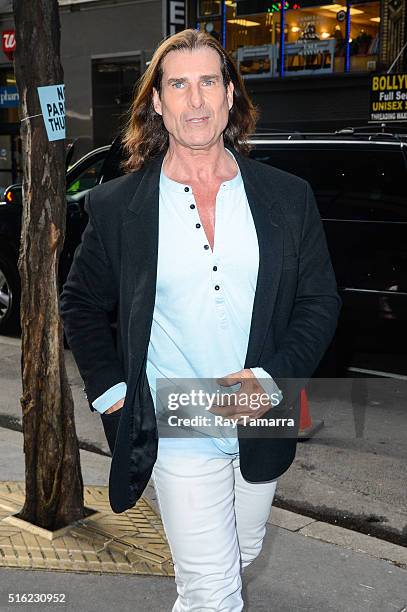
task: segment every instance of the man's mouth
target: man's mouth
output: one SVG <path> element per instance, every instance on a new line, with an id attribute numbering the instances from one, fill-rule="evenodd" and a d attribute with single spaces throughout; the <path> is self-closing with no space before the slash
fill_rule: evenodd
<path id="1" fill-rule="evenodd" d="M 188 120 L 187 121 L 187 122 L 196 123 L 201 123 L 209 119 L 210 118 L 206 116 L 204 117 L 196 118 L 192 118 Z"/>

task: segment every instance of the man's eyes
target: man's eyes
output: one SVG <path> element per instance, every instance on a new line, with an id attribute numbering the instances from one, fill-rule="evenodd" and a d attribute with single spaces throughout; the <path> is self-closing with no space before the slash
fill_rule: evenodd
<path id="1" fill-rule="evenodd" d="M 176 82 L 172 84 L 172 88 L 173 87 L 177 89 L 180 89 L 186 84 L 183 82 Z M 203 81 L 202 82 L 202 83 L 212 85 L 216 82 L 215 81 L 211 79 Z M 178 87 L 179 86 L 181 87 Z"/>

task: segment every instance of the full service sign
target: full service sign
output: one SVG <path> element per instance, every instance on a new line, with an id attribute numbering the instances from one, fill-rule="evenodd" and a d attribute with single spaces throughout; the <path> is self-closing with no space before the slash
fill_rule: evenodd
<path id="1" fill-rule="evenodd" d="M 380 122 L 384 121 L 389 122 L 393 121 L 400 122 L 407 121 L 407 74 L 388 74 L 386 75 L 378 75 L 372 76 L 371 85 L 370 105 L 369 122 Z"/>
<path id="2" fill-rule="evenodd" d="M 49 141 L 53 141 L 65 138 L 65 107 L 64 84 L 55 85 L 40 87 L 37 88 L 39 96 L 42 113 Z"/>

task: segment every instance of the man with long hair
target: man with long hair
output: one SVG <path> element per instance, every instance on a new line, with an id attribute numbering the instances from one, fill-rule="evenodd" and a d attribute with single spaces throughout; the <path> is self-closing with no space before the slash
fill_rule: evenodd
<path id="1" fill-rule="evenodd" d="M 289 467 L 295 455 L 296 435 L 270 434 L 264 423 L 281 414 L 298 417 L 298 396 L 304 380 L 312 375 L 334 334 L 340 303 L 322 225 L 309 183 L 295 176 L 249 159 L 248 135 L 254 131 L 257 115 L 231 58 L 210 34 L 189 29 L 169 37 L 158 47 L 137 89 L 123 137 L 125 175 L 99 186 L 87 195 L 86 206 L 89 219 L 63 291 L 60 306 L 67 338 L 83 378 L 91 410 L 99 410 L 113 455 L 109 483 L 110 504 L 116 513 L 134 506 L 152 474 L 164 526 L 174 561 L 178 597 L 172 611 L 242 611 L 241 572 L 260 553 L 278 477 Z M 218 386 L 237 389 L 231 402 L 212 402 L 207 414 L 227 417 L 235 434 L 168 437 L 158 435 L 159 380 L 175 383 L 181 379 L 215 381 Z M 117 346 L 113 341 L 106 314 L 118 307 Z M 266 395 L 268 401 L 252 404 L 240 400 Z M 250 436 L 244 434 L 246 419 L 256 420 Z"/>

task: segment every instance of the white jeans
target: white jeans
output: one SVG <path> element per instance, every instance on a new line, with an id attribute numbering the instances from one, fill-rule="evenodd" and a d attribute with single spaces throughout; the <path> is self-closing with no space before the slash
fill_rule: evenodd
<path id="1" fill-rule="evenodd" d="M 248 483 L 241 475 L 238 456 L 214 457 L 171 453 L 159 450 L 158 457 L 153 470 L 153 480 L 162 517 L 163 524 L 173 557 L 178 597 L 171 612 L 237 612 L 243 610 L 243 601 L 241 595 L 241 570 L 252 562 L 260 552 L 276 487 L 276 480 L 262 483 Z"/>

